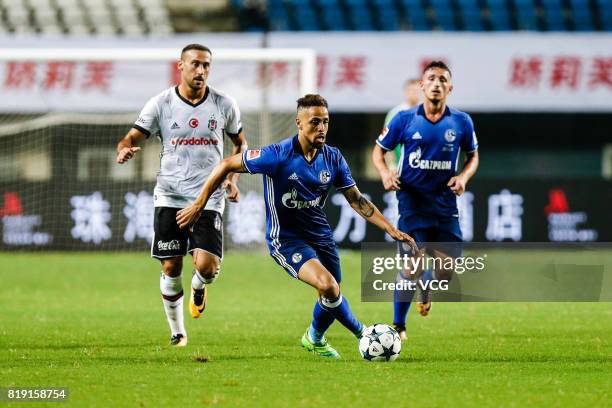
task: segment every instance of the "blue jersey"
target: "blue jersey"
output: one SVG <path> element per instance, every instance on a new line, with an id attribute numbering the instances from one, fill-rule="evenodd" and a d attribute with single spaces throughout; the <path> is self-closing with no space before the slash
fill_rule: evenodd
<path id="1" fill-rule="evenodd" d="M 346 189 L 355 185 L 346 161 L 337 148 L 325 145 L 318 150 L 310 162 L 305 159 L 297 135 L 277 143 L 266 146 L 259 150 L 248 150 L 243 153 L 243 163 L 246 170 L 252 174 L 259 173 L 263 175 L 267 233 L 266 238 L 271 249 L 280 245 L 278 240 L 293 240 L 297 239 L 307 242 L 333 242 L 332 231 L 323 209 L 329 190 L 332 185 L 338 190 Z"/>
<path id="2" fill-rule="evenodd" d="M 445 217 L 458 216 L 456 197 L 447 185 L 448 181 L 456 172 L 461 149 L 467 152 L 477 151 L 478 144 L 471 118 L 468 114 L 447 106 L 442 117 L 435 124 L 426 118 L 423 104 L 412 109 L 400 112 L 395 116 L 377 140 L 377 144 L 385 150 L 392 150 L 398 145 L 402 146 L 398 172 L 401 183 L 401 190 L 397 192 L 399 214 L 425 214 Z"/>

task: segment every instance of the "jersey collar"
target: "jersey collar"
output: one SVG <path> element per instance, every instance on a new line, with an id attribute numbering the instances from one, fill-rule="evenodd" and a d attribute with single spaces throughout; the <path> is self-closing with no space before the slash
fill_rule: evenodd
<path id="1" fill-rule="evenodd" d="M 447 104 L 445 107 L 445 110 L 443 114 L 438 121 L 434 122 L 428 119 L 425 113 L 423 104 L 419 104 L 417 111 L 417 114 L 420 115 L 430 123 L 434 125 L 438 123 L 446 116 L 450 116 L 451 114 L 450 110 Z"/>
<path id="2" fill-rule="evenodd" d="M 192 107 L 196 107 L 205 102 L 209 94 L 209 88 L 210 87 L 206 86 L 205 93 L 203 97 L 200 101 L 195 104 L 192 103 L 181 95 L 179 91 L 179 85 L 175 86 L 175 90 L 178 97 L 185 103 Z"/>
<path id="3" fill-rule="evenodd" d="M 310 161 L 306 159 L 304 155 L 300 144 L 298 139 L 298 135 L 295 135 L 292 140 L 293 149 L 295 154 L 299 155 L 303 158 L 306 163 L 310 165 L 315 162 L 319 154 L 322 149 L 318 149 L 313 157 Z"/>

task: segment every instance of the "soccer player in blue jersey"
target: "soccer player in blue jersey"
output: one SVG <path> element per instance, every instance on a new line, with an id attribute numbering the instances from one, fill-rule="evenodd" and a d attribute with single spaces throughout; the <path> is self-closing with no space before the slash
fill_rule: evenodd
<path id="1" fill-rule="evenodd" d="M 339 257 L 331 228 L 322 209 L 331 186 L 342 192 L 355 211 L 399 241 L 406 242 L 416 250 L 416 245 L 410 236 L 396 229 L 368 199 L 363 196 L 357 188 L 345 159 L 337 148 L 325 145 L 329 122 L 328 104 L 321 95 L 308 94 L 298 100 L 296 122 L 298 134 L 277 143 L 226 158 L 213 170 L 206 182 L 200 195 L 193 204 L 177 213 L 177 222 L 181 229 L 193 224 L 206 204 L 211 195 L 230 172 L 242 172 L 263 174 L 267 231 L 266 238 L 271 256 L 289 275 L 310 285 L 318 291 L 318 300 L 315 304 L 312 323 L 302 338 L 301 343 L 304 348 L 321 356 L 339 358 L 339 354 L 326 340 L 324 334 L 336 319 L 359 338 L 364 330 L 364 325 L 356 319 L 340 290 L 341 274 Z"/>
<path id="2" fill-rule="evenodd" d="M 372 154 L 372 159 L 381 177 L 385 190 L 396 191 L 399 216 L 398 229 L 411 235 L 419 244 L 436 242 L 445 243 L 462 242 L 456 198 L 465 191 L 466 185 L 477 169 L 479 163 L 478 144 L 472 120 L 468 114 L 447 106 L 446 101 L 453 88 L 451 71 L 442 61 L 431 61 L 422 72 L 421 85 L 425 98 L 424 103 L 412 109 L 400 112 L 394 117 L 378 138 Z M 394 295 L 394 324 L 402 340 L 406 339 L 405 321 L 413 294 L 397 290 Z M 448 245 L 424 248 L 431 256 L 444 258 L 461 256 L 461 245 Z M 399 145 L 402 151 L 398 171 L 390 171 L 383 156 L 387 152 Z M 431 303 L 428 290 L 420 290 L 417 305 L 420 315 L 427 316 L 430 310 Z M 423 284 L 432 279 L 434 271 L 401 271 L 402 278 L 420 278 Z M 451 279 L 452 269 L 435 270 L 436 279 Z M 466 159 L 462 170 L 457 175 L 457 165 L 461 150 L 465 151 Z M 433 262 L 437 265 L 450 265 L 446 262 Z"/>

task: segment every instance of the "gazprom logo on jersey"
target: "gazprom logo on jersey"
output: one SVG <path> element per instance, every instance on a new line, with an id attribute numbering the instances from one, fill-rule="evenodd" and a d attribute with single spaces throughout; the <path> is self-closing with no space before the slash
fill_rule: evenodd
<path id="1" fill-rule="evenodd" d="M 198 145 L 218 145 L 218 140 L 213 138 L 207 138 L 201 137 L 199 138 L 194 137 L 190 138 L 174 138 L 170 140 L 171 145 L 187 146 Z"/>
<path id="2" fill-rule="evenodd" d="M 415 168 L 426 170 L 451 170 L 451 161 L 447 161 L 431 160 L 421 159 L 422 152 L 420 146 L 416 150 L 410 153 L 408 158 L 410 167 Z"/>
<path id="3" fill-rule="evenodd" d="M 318 206 L 321 200 L 321 196 L 318 197 L 312 200 L 307 201 L 303 201 L 297 200 L 298 194 L 296 189 L 294 188 L 291 192 L 287 192 L 282 196 L 281 200 L 284 206 L 288 208 L 302 209 L 307 208 Z"/>

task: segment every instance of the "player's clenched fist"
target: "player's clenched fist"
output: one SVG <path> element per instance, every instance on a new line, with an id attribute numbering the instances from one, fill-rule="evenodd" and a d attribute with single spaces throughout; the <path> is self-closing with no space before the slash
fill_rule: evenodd
<path id="1" fill-rule="evenodd" d="M 117 160 L 117 163 L 121 164 L 126 162 L 134 156 L 134 154 L 141 150 L 141 147 L 124 147 L 118 152 L 116 162 Z"/>
<path id="2" fill-rule="evenodd" d="M 464 193 L 466 185 L 466 182 L 462 177 L 458 176 L 452 176 L 447 184 L 447 185 L 453 192 L 455 195 L 459 196 Z"/>
<path id="3" fill-rule="evenodd" d="M 226 180 L 223 185 L 223 187 L 226 192 L 226 198 L 231 202 L 238 202 L 240 197 L 240 192 L 235 182 L 234 182 L 230 180 Z"/>

